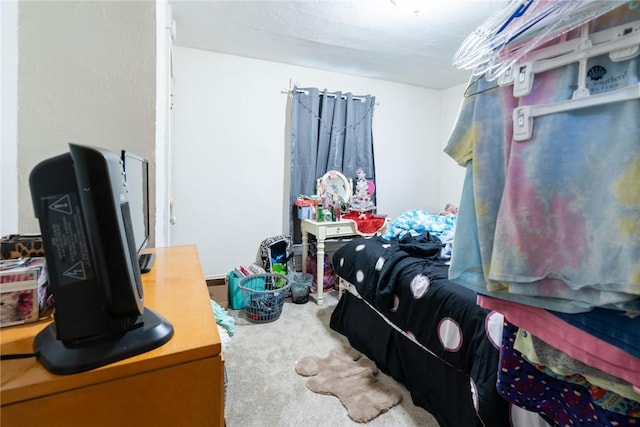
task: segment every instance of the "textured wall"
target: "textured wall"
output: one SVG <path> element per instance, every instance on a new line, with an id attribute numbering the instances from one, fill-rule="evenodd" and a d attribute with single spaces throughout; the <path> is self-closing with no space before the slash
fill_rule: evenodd
<path id="1" fill-rule="evenodd" d="M 123 148 L 150 160 L 152 180 L 155 173 L 154 163 L 156 74 L 156 26 L 155 3 L 147 1 L 65 1 L 19 2 L 18 19 L 18 178 L 19 232 L 37 232 L 39 228 L 33 212 L 28 181 L 30 170 L 41 160 L 68 151 L 68 142 L 104 147 L 118 153 Z M 151 205 L 155 205 L 155 195 L 152 191 Z"/>
<path id="2" fill-rule="evenodd" d="M 17 156 L 17 67 L 17 2 L 6 2 L 0 1 L 0 64 L 0 183 L 0 235 L 17 232 L 18 215 L 17 198 L 17 166 L 16 162 Z"/>

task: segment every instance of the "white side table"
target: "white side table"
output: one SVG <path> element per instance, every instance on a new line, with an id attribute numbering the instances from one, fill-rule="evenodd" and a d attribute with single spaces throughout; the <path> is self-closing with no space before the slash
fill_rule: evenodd
<path id="1" fill-rule="evenodd" d="M 316 278 L 317 292 L 316 296 L 318 305 L 323 305 L 324 256 L 325 254 L 325 239 L 330 238 L 353 236 L 363 236 L 371 234 L 363 234 L 358 232 L 354 221 L 350 220 L 346 220 L 329 222 L 318 222 L 314 220 L 306 219 L 301 221 L 302 241 L 302 272 L 307 273 L 308 233 L 315 235 L 317 242 L 317 269 Z M 376 234 L 384 233 L 389 223 L 389 219 L 387 217 L 383 226 Z"/>

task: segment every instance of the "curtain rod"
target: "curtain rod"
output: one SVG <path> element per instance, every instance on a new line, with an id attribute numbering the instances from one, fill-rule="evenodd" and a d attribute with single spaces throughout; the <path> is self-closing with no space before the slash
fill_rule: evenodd
<path id="1" fill-rule="evenodd" d="M 293 90 L 288 89 L 290 90 L 281 90 L 282 95 L 283 94 L 292 94 Z M 352 96 L 352 99 L 356 100 L 360 100 L 362 101 L 366 99 L 360 96 Z M 303 93 L 308 94 L 308 91 L 300 89 L 295 90 L 299 93 Z M 330 93 L 325 94 L 329 97 L 335 98 L 338 96 L 337 95 Z M 341 96 L 342 99 L 346 99 L 345 95 Z M 375 105 L 379 105 L 379 104 L 378 100 L 377 102 L 376 100 Z"/>

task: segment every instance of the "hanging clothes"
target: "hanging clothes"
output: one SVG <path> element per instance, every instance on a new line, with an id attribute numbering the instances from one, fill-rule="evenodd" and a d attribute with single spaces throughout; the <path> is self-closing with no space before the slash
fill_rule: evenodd
<path id="1" fill-rule="evenodd" d="M 444 151 L 460 163 L 467 162 L 468 172 L 460 208 L 450 274 L 451 279 L 482 293 L 494 293 L 499 297 L 562 312 L 585 311 L 597 306 L 637 310 L 640 305 L 640 134 L 640 100 L 637 99 L 536 117 L 532 138 L 522 142 L 513 141 L 511 112 L 518 106 L 559 102 L 569 99 L 579 85 L 579 65 L 574 63 L 536 76 L 531 94 L 520 98 L 513 98 L 510 86 L 500 87 L 481 78 L 470 90 L 472 95 L 463 102 L 458 121 Z M 587 60 L 587 88 L 591 94 L 603 93 L 639 83 L 639 57 L 616 62 L 606 54 Z M 636 12 L 623 15 L 626 20 L 639 19 L 640 13 Z M 606 14 L 605 22 L 613 22 Z"/>

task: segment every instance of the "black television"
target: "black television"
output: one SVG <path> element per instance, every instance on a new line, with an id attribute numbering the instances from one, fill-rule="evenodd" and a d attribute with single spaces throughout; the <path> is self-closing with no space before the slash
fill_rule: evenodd
<path id="1" fill-rule="evenodd" d="M 54 321 L 35 336 L 34 348 L 40 362 L 53 373 L 70 374 L 88 370 L 151 350 L 167 342 L 173 334 L 172 325 L 159 314 L 144 306 L 144 297 L 128 196 L 125 185 L 123 163 L 119 155 L 101 148 L 69 144 L 69 152 L 39 162 L 30 173 L 29 182 L 34 210 L 40 226 L 49 274 L 50 287 L 55 301 Z"/>
<path id="2" fill-rule="evenodd" d="M 137 250 L 139 266 L 142 274 L 150 271 L 155 257 L 153 253 L 143 253 L 142 250 L 146 248 L 148 243 L 150 232 L 149 187 L 149 165 L 147 160 L 129 151 L 122 150 L 121 155 L 125 176 L 125 186 L 129 203 L 131 216 L 131 220 L 136 252 Z"/>

